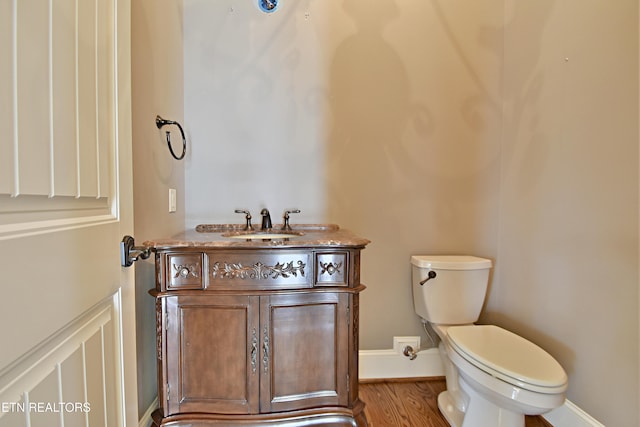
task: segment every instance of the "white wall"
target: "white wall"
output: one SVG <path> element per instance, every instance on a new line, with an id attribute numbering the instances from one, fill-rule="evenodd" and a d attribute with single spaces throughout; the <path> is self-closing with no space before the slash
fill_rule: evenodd
<path id="1" fill-rule="evenodd" d="M 241 217 L 233 213 L 235 208 L 250 208 L 257 220 L 260 208 L 265 206 L 271 209 L 276 221 L 284 208 L 299 207 L 305 220 L 325 219 L 326 202 L 324 191 L 325 167 L 325 144 L 328 117 L 326 80 L 329 56 L 320 46 L 332 40 L 323 38 L 335 4 L 306 1 L 292 2 L 273 15 L 265 15 L 250 1 L 212 1 L 194 0 L 185 7 L 185 114 L 194 143 L 192 154 L 187 163 L 187 225 L 192 226 L 202 222 L 241 221 Z M 305 18 L 307 12 L 314 17 Z"/>

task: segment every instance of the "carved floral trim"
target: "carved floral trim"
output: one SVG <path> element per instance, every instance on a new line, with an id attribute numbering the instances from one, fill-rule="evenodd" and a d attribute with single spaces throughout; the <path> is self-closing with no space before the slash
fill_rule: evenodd
<path id="1" fill-rule="evenodd" d="M 294 261 L 286 263 L 277 263 L 273 266 L 268 266 L 261 262 L 258 262 L 251 266 L 244 266 L 240 263 L 229 263 L 225 262 L 222 266 L 219 262 L 215 262 L 211 268 L 211 277 L 214 279 L 252 279 L 256 280 L 285 278 L 301 276 L 304 277 L 304 269 L 307 265 L 301 261 L 297 261 L 297 266 L 294 266 Z"/>
<path id="2" fill-rule="evenodd" d="M 173 264 L 173 268 L 175 271 L 173 278 L 177 278 L 180 277 L 184 279 L 190 276 L 197 278 L 199 277 L 200 267 L 199 262 L 194 264 Z"/>
<path id="3" fill-rule="evenodd" d="M 331 262 L 327 263 L 319 262 L 321 263 L 319 263 L 322 269 L 320 274 L 324 274 L 327 273 L 331 276 L 336 273 L 339 274 L 341 273 L 340 269 L 342 268 L 342 262 L 337 263 L 335 264 Z"/>

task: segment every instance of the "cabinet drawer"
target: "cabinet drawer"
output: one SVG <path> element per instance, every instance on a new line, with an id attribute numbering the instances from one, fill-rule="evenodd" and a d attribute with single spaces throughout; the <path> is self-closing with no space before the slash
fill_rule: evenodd
<path id="1" fill-rule="evenodd" d="M 187 289 L 203 289 L 202 275 L 203 257 L 199 252 L 194 254 L 168 254 L 166 257 L 166 282 L 168 290 Z"/>
<path id="2" fill-rule="evenodd" d="M 348 286 L 348 252 L 332 252 L 330 253 L 316 253 L 316 271 L 315 286 Z"/>
<path id="3" fill-rule="evenodd" d="M 312 286 L 312 282 L 308 275 L 311 271 L 309 264 L 311 253 L 304 252 L 279 250 L 274 252 L 259 252 L 255 251 L 245 252 L 240 251 L 210 252 L 206 254 L 208 262 L 208 280 L 207 289 L 213 290 L 220 289 L 283 289 L 308 288 Z"/>

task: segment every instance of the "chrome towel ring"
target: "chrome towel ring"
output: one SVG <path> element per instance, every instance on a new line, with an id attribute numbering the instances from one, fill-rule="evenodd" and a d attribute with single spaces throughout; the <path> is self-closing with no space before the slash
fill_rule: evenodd
<path id="1" fill-rule="evenodd" d="M 177 160 L 182 160 L 186 153 L 186 139 L 185 134 L 182 127 L 179 122 L 164 119 L 158 115 L 157 115 L 155 120 L 157 128 L 160 129 L 166 125 L 176 125 L 178 128 L 181 134 L 183 145 L 181 156 L 177 156 L 173 150 L 169 131 L 166 131 L 166 139 L 169 150 L 172 156 Z"/>

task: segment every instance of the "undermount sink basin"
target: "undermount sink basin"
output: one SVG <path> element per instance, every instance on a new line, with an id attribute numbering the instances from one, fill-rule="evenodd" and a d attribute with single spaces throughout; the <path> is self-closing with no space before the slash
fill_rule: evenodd
<path id="1" fill-rule="evenodd" d="M 223 234 L 222 236 L 236 239 L 253 240 L 262 240 L 281 239 L 285 239 L 289 238 L 303 235 L 305 233 L 299 232 L 288 231 L 274 232 L 268 232 L 250 231 L 245 232 L 235 232 Z"/>

